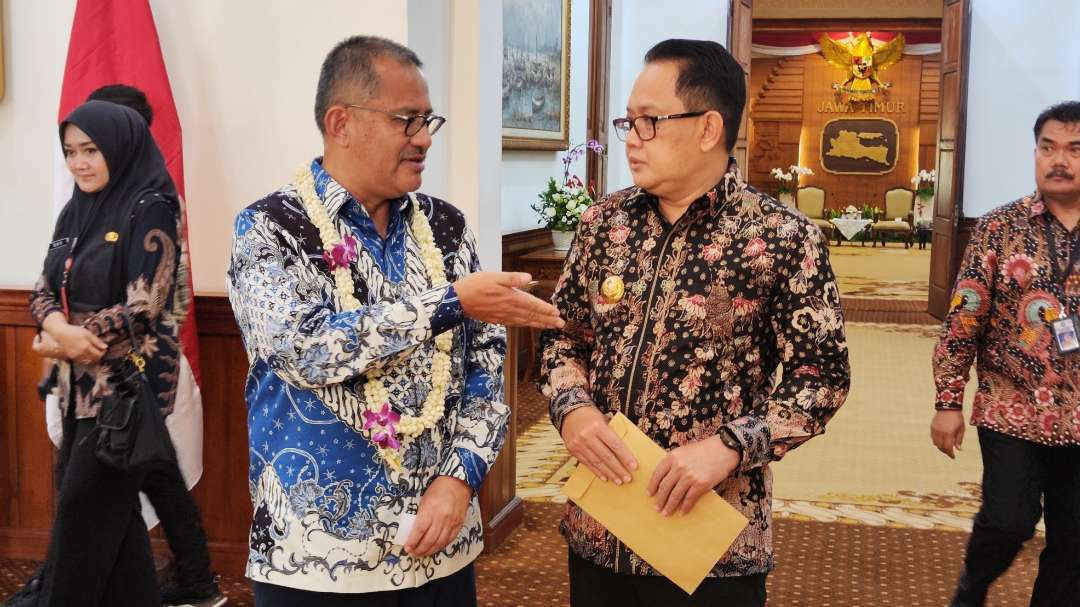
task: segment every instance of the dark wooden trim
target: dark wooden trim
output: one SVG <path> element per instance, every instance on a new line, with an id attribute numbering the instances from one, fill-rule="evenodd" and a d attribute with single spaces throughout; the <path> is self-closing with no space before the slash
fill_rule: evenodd
<path id="1" fill-rule="evenodd" d="M 197 312 L 197 324 L 200 336 L 240 336 L 239 328 L 236 323 L 228 297 L 222 294 L 209 294 L 205 295 L 196 295 L 195 300 L 195 308 Z"/>
<path id="2" fill-rule="evenodd" d="M 496 550 L 512 535 L 513 531 L 522 524 L 524 515 L 524 508 L 522 499 L 515 495 L 506 505 L 484 525 L 484 552 L 489 553 Z"/>
<path id="3" fill-rule="evenodd" d="M 728 49 L 744 71 L 744 86 L 749 92 L 752 61 L 752 34 L 754 26 L 752 0 L 732 0 L 729 6 L 728 39 Z M 745 175 L 749 175 L 749 93 L 738 127 L 738 134 L 734 149 L 728 151 Z M 725 125 L 725 130 L 730 128 L 734 125 Z"/>
<path id="4" fill-rule="evenodd" d="M 605 147 L 604 155 L 590 153 L 586 154 L 586 184 L 594 187 L 596 196 L 601 196 L 607 192 L 606 185 L 608 134 L 611 40 L 612 0 L 590 0 L 589 86 L 587 110 L 586 138 L 596 140 Z"/>
<path id="5" fill-rule="evenodd" d="M 21 560 L 34 560 L 41 559 L 47 551 L 49 539 L 49 529 L 28 529 L 7 527 L 0 529 L 0 557 Z"/>
<path id="6" fill-rule="evenodd" d="M 943 19 L 937 18 L 922 18 L 902 19 L 884 18 L 820 19 L 766 19 L 754 18 L 753 23 L 753 30 L 763 32 L 818 31 L 848 31 L 854 28 L 863 31 L 895 31 L 904 32 L 927 31 L 937 31 L 941 29 Z"/>
<path id="7" fill-rule="evenodd" d="M 547 228 L 537 228 L 504 234 L 502 238 L 502 270 L 507 271 L 521 271 L 522 267 L 521 258 L 525 254 L 552 247 L 551 231 Z"/>
<path id="8" fill-rule="evenodd" d="M 31 291 L 27 289 L 0 289 L 0 325 L 9 326 L 27 326 L 32 327 L 36 326 L 29 312 L 29 296 Z"/>
<path id="9" fill-rule="evenodd" d="M 963 182 L 965 159 L 966 125 L 971 29 L 971 0 L 944 0 L 942 27 L 942 45 L 937 153 L 938 181 L 935 194 L 934 227 L 929 287 L 928 312 L 941 320 L 947 312 L 963 248 L 960 244 L 959 227 L 963 217 Z"/>

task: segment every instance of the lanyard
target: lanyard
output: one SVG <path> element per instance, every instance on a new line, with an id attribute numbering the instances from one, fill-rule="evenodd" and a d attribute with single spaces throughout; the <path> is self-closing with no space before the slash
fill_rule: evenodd
<path id="1" fill-rule="evenodd" d="M 1048 251 L 1052 279 L 1055 284 L 1060 285 L 1065 299 L 1064 306 L 1068 308 L 1067 300 L 1070 296 L 1067 284 L 1076 267 L 1080 262 L 1080 245 L 1073 243 L 1067 265 L 1062 276 L 1059 261 L 1059 251 L 1054 233 L 1053 218 L 1046 217 L 1045 235 Z"/>
<path id="2" fill-rule="evenodd" d="M 71 317 L 68 294 L 68 287 L 70 272 L 73 266 L 75 250 L 79 237 L 75 237 L 72 241 L 69 250 L 69 254 L 65 261 L 60 288 L 60 296 L 64 315 L 69 322 Z"/>

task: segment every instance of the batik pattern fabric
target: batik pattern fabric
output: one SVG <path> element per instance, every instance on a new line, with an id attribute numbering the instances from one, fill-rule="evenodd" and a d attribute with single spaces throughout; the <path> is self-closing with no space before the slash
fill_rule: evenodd
<path id="1" fill-rule="evenodd" d="M 1067 230 L 1049 210 L 1037 192 L 989 212 L 978 221 L 960 266 L 949 308 L 933 358 L 937 410 L 961 410 L 972 364 L 976 364 L 978 381 L 970 423 L 1017 438 L 1051 446 L 1080 444 L 1080 353 L 1063 354 L 1058 351 L 1051 325 L 1056 320 L 1076 316 L 1080 307 L 1080 270 L 1066 283 L 1064 279 L 1071 254 L 1080 244 L 1080 229 Z M 1053 252 L 1046 236 L 1053 233 Z"/>
<path id="2" fill-rule="evenodd" d="M 135 334 L 134 348 L 146 361 L 145 376 L 152 391 L 156 396 L 163 415 L 171 413 L 175 400 L 181 362 L 180 329 L 190 303 L 190 293 L 187 287 L 188 266 L 179 246 L 180 218 L 173 208 L 156 194 L 149 194 L 136 207 L 130 226 L 115 226 L 115 246 L 123 247 L 124 263 L 115 262 L 116 273 L 124 269 L 126 303 Z M 109 346 L 101 362 L 86 365 L 77 361 L 59 361 L 57 393 L 64 415 L 73 403 L 77 419 L 97 417 L 103 398 L 113 393 L 113 377 L 121 360 L 131 352 L 133 342 L 124 318 L 124 305 L 120 303 L 96 310 L 82 310 L 73 306 L 67 322 L 83 327 L 104 341 Z M 30 295 L 30 313 L 39 327 L 52 312 L 63 312 L 60 295 L 53 290 L 44 273 L 36 283 Z M 50 248 L 49 254 L 67 255 L 66 247 Z"/>
<path id="3" fill-rule="evenodd" d="M 237 216 L 228 285 L 229 295 L 251 365 L 246 390 L 250 444 L 249 484 L 254 509 L 247 574 L 252 580 L 318 592 L 361 593 L 409 588 L 453 573 L 476 559 L 484 544 L 476 493 L 503 444 L 510 409 L 503 403 L 502 367 L 505 354 L 505 330 L 501 327 L 465 319 L 452 286 L 431 284 L 410 226 L 411 213 L 426 213 L 451 282 L 479 269 L 475 243 L 461 212 L 446 202 L 420 194 L 393 202 L 387 237 L 380 237 L 364 208 L 314 160 L 311 166 L 316 178 L 316 190 L 340 233 L 360 241 L 358 261 L 351 267 L 360 309 L 343 313 L 331 273 L 323 259 L 319 233 L 307 217 L 297 193 L 290 185 L 251 205 Z M 434 428 L 405 443 L 402 470 L 389 469 L 363 431 L 364 385 L 372 371 L 378 371 L 394 411 L 417 416 L 430 389 L 435 334 L 453 331 L 452 370 L 444 416 Z M 474 489 L 463 528 L 444 550 L 427 558 L 414 558 L 393 542 L 402 513 L 415 513 L 424 490 L 440 474 L 460 479 Z"/>
<path id="4" fill-rule="evenodd" d="M 673 226 L 663 219 L 655 195 L 636 187 L 614 193 L 585 211 L 552 299 L 567 324 L 563 330 L 544 332 L 540 386 L 551 402 L 551 421 L 560 429 L 565 415 L 582 406 L 594 406 L 607 415 L 621 412 L 665 450 L 712 437 L 726 427 L 744 448 L 741 464 L 715 491 L 749 519 L 749 525 L 709 575 L 734 576 L 770 571 L 773 566 L 771 505 L 772 475 L 768 464 L 819 433 L 846 398 L 849 382 L 848 355 L 839 295 L 822 232 L 803 215 L 745 185 L 733 160 L 723 180 L 693 203 Z M 569 502 L 560 527 L 572 550 L 590 561 L 622 573 L 649 575 L 657 572 L 575 504 Z M 617 301 L 604 295 L 607 280 L 621 281 L 626 292 Z"/>

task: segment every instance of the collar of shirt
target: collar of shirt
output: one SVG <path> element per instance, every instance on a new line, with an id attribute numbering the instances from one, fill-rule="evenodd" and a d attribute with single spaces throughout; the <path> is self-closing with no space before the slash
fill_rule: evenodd
<path id="1" fill-rule="evenodd" d="M 687 214 L 706 205 L 710 215 L 714 215 L 727 207 L 747 186 L 734 158 L 730 156 L 726 173 L 717 184 L 694 201 L 687 210 Z M 657 197 L 651 193 L 641 188 L 636 188 L 626 199 L 625 206 L 628 210 L 641 205 L 647 205 L 657 211 L 659 202 Z"/>
<path id="2" fill-rule="evenodd" d="M 1043 200 L 1040 192 L 1037 190 L 1029 197 L 1027 202 L 1028 214 L 1030 218 L 1046 215 L 1048 210 Z"/>
<path id="3" fill-rule="evenodd" d="M 342 186 L 335 181 L 321 165 L 321 157 L 312 160 L 311 169 L 314 177 L 316 194 L 324 201 L 331 219 L 339 217 L 376 261 L 380 269 L 387 278 L 394 282 L 399 282 L 405 279 L 405 250 L 406 228 L 404 219 L 409 214 L 411 201 L 408 196 L 390 203 L 390 214 L 385 239 L 379 234 L 372 218 L 363 205 Z"/>

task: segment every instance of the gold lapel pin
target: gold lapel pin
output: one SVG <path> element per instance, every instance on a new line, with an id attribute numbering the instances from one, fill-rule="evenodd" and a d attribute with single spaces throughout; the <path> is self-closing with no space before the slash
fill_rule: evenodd
<path id="1" fill-rule="evenodd" d="M 114 231 L 110 231 L 105 234 L 104 238 L 106 242 L 114 242 L 118 241 L 119 237 L 118 233 Z"/>
<path id="2" fill-rule="evenodd" d="M 606 278 L 601 285 L 600 292 L 607 303 L 617 303 L 623 298 L 625 290 L 623 280 L 618 276 L 613 275 Z"/>

